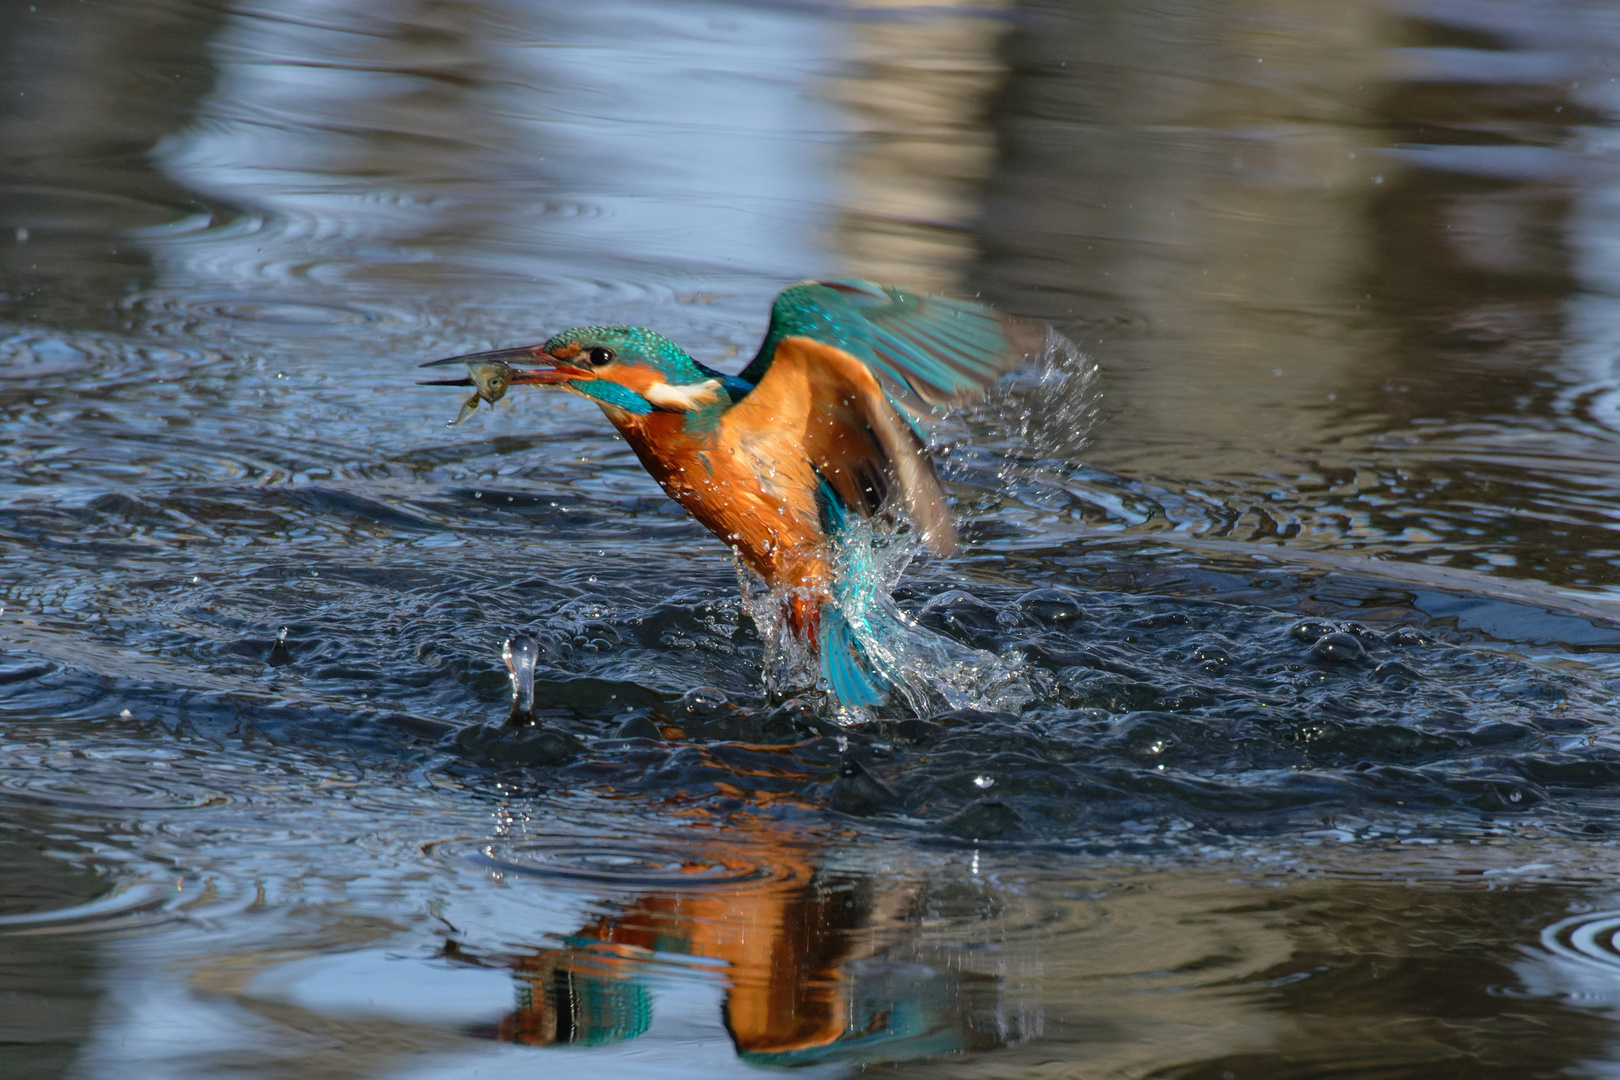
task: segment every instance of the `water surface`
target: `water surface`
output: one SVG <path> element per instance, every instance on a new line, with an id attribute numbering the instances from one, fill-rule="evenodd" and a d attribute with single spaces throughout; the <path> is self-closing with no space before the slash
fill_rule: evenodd
<path id="1" fill-rule="evenodd" d="M 1620 971 L 1613 810 L 1620 795 L 1614 604 L 1620 417 L 1620 206 L 1614 161 L 1620 23 L 1601 6 L 1567 3 L 823 5 L 701 3 L 50 3 L 0 7 L 0 986 L 0 1071 L 9 1077 L 738 1076 L 791 1066 L 813 1075 L 1222 1077 L 1615 1075 Z M 723 368 L 752 352 L 776 289 L 831 273 L 947 290 L 1051 321 L 1101 366 L 1095 416 L 1085 387 L 1008 394 L 936 434 L 965 539 L 961 556 L 914 565 L 896 600 L 929 628 L 1021 662 L 1036 698 L 1018 714 L 968 709 L 840 727 L 806 701 L 769 701 L 728 553 L 659 492 L 591 405 L 525 392 L 451 430 L 455 394 L 413 387 L 417 362 L 594 323 L 648 324 Z M 541 734 L 505 732 L 504 639 L 535 638 Z"/>

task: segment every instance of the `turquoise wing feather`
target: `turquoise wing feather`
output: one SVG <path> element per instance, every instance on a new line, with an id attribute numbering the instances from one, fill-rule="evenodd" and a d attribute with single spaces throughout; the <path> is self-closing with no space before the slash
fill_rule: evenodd
<path id="1" fill-rule="evenodd" d="M 780 293 L 773 304 L 771 325 L 759 352 L 739 377 L 756 385 L 770 365 L 777 346 L 785 336 L 804 336 L 848 352 L 870 366 L 894 401 L 913 413 L 927 411 L 925 406 L 954 406 L 978 401 L 1001 374 L 1031 359 L 1044 345 L 1044 328 L 1007 317 L 977 303 L 936 296 L 920 296 L 904 289 L 860 281 L 803 282 Z"/>

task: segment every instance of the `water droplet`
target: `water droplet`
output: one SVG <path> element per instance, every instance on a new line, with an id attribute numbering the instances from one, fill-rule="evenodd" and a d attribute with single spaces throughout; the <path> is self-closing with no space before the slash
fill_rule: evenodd
<path id="1" fill-rule="evenodd" d="M 973 783 L 981 790 L 986 790 L 993 786 L 995 782 L 994 778 L 984 775 L 979 775 L 974 777 Z"/>
<path id="2" fill-rule="evenodd" d="M 288 627 L 281 627 L 275 641 L 266 660 L 267 664 L 272 667 L 286 666 L 292 662 L 292 657 L 287 643 Z"/>
<path id="3" fill-rule="evenodd" d="M 538 655 L 538 646 L 534 639 L 524 636 L 517 636 L 507 640 L 504 645 L 502 655 L 508 666 L 511 678 L 513 701 L 509 722 L 522 721 L 532 721 L 534 717 L 534 683 L 535 667 Z"/>
<path id="4" fill-rule="evenodd" d="M 718 713 L 729 710 L 730 702 L 726 695 L 717 688 L 704 686 L 695 688 L 685 693 L 680 700 L 679 705 L 689 715 L 701 717 L 711 716 Z"/>

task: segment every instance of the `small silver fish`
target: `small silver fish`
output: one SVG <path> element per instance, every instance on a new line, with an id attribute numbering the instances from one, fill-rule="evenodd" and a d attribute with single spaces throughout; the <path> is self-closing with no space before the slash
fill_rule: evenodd
<path id="1" fill-rule="evenodd" d="M 493 406 L 514 384 L 535 385 L 563 385 L 575 379 L 590 377 L 588 372 L 564 363 L 544 351 L 542 346 L 527 346 L 444 358 L 421 365 L 427 367 L 461 363 L 466 365 L 470 377 L 460 379 L 427 381 L 418 385 L 475 386 L 475 393 L 465 400 L 451 426 L 459 424 L 475 411 L 481 400 Z M 527 370 L 535 366 L 542 370 Z"/>
<path id="2" fill-rule="evenodd" d="M 446 426 L 454 426 L 462 422 L 476 411 L 480 401 L 488 403 L 491 407 L 505 395 L 512 381 L 513 372 L 509 365 L 500 361 L 479 361 L 466 363 L 471 378 L 424 381 L 418 385 L 474 386 L 476 391 L 464 401 L 456 417 Z"/>
<path id="3" fill-rule="evenodd" d="M 466 399 L 457 415 L 447 426 L 454 426 L 462 422 L 475 411 L 480 401 L 488 403 L 491 407 L 505 395 L 511 383 L 512 371 L 508 365 L 498 362 L 482 362 L 467 364 L 476 392 Z"/>

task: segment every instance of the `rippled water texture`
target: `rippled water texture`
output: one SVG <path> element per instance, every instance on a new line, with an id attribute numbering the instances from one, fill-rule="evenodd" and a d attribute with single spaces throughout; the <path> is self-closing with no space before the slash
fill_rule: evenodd
<path id="1" fill-rule="evenodd" d="M 1616 540 L 1620 484 L 1620 16 L 1603 3 L 1462 1 L 905 4 L 160 2 L 41 0 L 0 6 L 0 1077 L 346 1077 L 850 1075 L 877 1066 L 926 1077 L 1609 1077 L 1620 1074 Z M 600 322 L 647 324 L 728 370 L 755 347 L 776 289 L 816 274 L 865 277 L 948 291 L 1049 320 L 1084 351 L 1059 372 L 1022 376 L 934 434 L 965 542 L 955 559 L 913 561 L 892 602 L 1015 690 L 844 725 L 813 699 L 764 693 L 761 644 L 725 549 L 663 496 L 590 404 L 526 388 L 451 430 L 458 392 L 414 387 L 419 362 Z M 504 640 L 534 662 L 536 724 L 511 728 Z"/>

